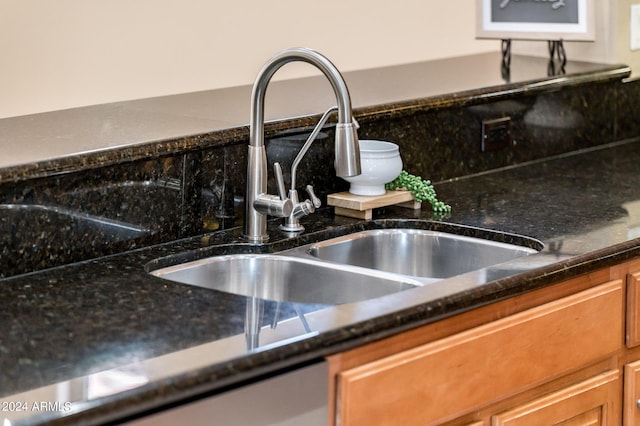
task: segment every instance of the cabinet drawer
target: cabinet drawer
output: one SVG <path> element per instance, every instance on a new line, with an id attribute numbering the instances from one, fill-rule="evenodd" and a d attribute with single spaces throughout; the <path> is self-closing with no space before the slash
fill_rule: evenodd
<path id="1" fill-rule="evenodd" d="M 627 347 L 632 348 L 640 345 L 640 272 L 636 272 L 628 275 L 627 278 L 627 324 L 626 343 Z"/>
<path id="2" fill-rule="evenodd" d="M 624 370 L 624 413 L 623 411 L 624 426 L 640 426 L 640 360 L 632 363 L 625 365 Z"/>
<path id="3" fill-rule="evenodd" d="M 598 376 L 569 387 L 492 417 L 491 426 L 519 426 L 560 425 L 564 426 L 605 425 L 612 426 L 619 423 L 620 385 L 619 371 L 615 370 Z"/>
<path id="4" fill-rule="evenodd" d="M 623 282 L 616 280 L 461 333 L 347 370 L 338 375 L 337 423 L 341 425 L 381 424 L 424 425 L 451 419 L 477 407 L 482 406 L 606 357 L 619 349 L 623 342 Z"/>

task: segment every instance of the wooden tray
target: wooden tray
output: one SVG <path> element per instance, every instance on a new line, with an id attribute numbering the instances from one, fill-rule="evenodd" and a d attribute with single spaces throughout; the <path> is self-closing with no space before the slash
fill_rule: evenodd
<path id="1" fill-rule="evenodd" d="M 415 201 L 412 193 L 407 190 L 387 190 L 385 194 L 377 196 L 367 196 L 355 195 L 348 192 L 341 192 L 328 195 L 328 206 L 335 206 L 335 214 L 338 215 L 352 217 L 362 219 L 372 219 L 373 209 L 393 205 L 395 205 L 416 210 L 421 208 L 421 204 Z"/>

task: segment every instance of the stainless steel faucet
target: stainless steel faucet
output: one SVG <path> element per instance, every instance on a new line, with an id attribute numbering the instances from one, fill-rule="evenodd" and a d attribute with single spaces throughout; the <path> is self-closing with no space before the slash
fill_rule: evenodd
<path id="1" fill-rule="evenodd" d="M 252 243 L 262 243 L 267 241 L 266 222 L 268 215 L 279 217 L 290 217 L 294 210 L 294 203 L 287 195 L 284 187 L 281 168 L 278 164 L 274 165 L 274 171 L 278 185 L 279 196 L 267 194 L 267 171 L 266 150 L 264 142 L 264 103 L 267 86 L 276 71 L 289 62 L 300 61 L 313 65 L 325 75 L 331 84 L 337 99 L 338 117 L 335 134 L 335 162 L 336 176 L 347 177 L 360 174 L 360 159 L 357 132 L 352 114 L 350 96 L 345 82 L 337 68 L 325 57 L 311 49 L 303 48 L 293 48 L 278 53 L 266 63 L 258 75 L 253 87 L 251 108 L 250 137 L 248 152 L 247 185 L 245 213 L 245 238 Z M 317 197 L 312 196 L 314 206 L 318 205 Z"/>

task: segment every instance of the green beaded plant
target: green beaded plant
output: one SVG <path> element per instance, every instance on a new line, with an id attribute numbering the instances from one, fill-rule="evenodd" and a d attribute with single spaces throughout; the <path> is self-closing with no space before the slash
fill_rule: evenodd
<path id="1" fill-rule="evenodd" d="M 433 186 L 429 180 L 425 180 L 419 177 L 402 170 L 398 177 L 384 186 L 389 190 L 404 189 L 408 190 L 415 196 L 415 201 L 421 203 L 424 201 L 428 201 L 431 205 L 434 212 L 441 213 L 449 213 L 451 210 L 451 206 L 438 200 L 436 192 Z"/>

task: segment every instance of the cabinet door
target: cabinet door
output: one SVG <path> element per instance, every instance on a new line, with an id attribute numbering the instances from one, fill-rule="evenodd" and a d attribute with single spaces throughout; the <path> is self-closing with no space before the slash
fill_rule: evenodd
<path id="1" fill-rule="evenodd" d="M 640 426 L 640 361 L 636 361 L 636 362 L 625 365 L 624 376 L 624 413 L 623 418 L 625 426 Z"/>
<path id="2" fill-rule="evenodd" d="M 598 360 L 604 359 L 617 351 L 623 343 L 623 280 L 616 280 L 464 332 L 350 369 L 338 374 L 336 415 L 338 425 L 434 424 L 454 419 L 476 408 L 489 404 Z"/>
<path id="3" fill-rule="evenodd" d="M 627 324 L 626 343 L 627 347 L 631 348 L 640 345 L 640 272 L 627 275 L 627 307 L 626 318 Z"/>
<path id="4" fill-rule="evenodd" d="M 491 426 L 538 426 L 542 425 L 553 426 L 571 426 L 604 425 L 613 426 L 619 424 L 619 399 L 620 387 L 619 370 L 606 373 L 551 394 L 492 417 Z"/>

